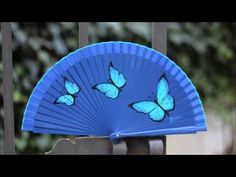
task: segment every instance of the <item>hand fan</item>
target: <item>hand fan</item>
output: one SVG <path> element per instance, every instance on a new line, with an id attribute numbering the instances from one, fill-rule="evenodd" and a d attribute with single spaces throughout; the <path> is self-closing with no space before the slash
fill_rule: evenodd
<path id="1" fill-rule="evenodd" d="M 150 48 L 137 44 L 126 42 L 105 42 L 87 46 L 77 50 L 64 57 L 48 70 L 37 84 L 27 104 L 24 115 L 22 126 L 22 130 L 37 133 L 90 136 L 107 136 L 113 141 L 123 137 L 144 136 L 154 136 L 171 134 L 194 133 L 207 130 L 204 111 L 197 92 L 189 79 L 183 71 L 172 61 L 166 56 Z"/>

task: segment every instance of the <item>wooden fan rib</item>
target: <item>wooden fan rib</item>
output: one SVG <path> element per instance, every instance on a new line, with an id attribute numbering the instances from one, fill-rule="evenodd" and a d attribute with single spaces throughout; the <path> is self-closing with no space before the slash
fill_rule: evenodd
<path id="1" fill-rule="evenodd" d="M 39 114 L 44 114 L 43 112 L 47 111 L 48 115 L 52 116 L 53 118 L 55 114 L 58 114 L 58 119 L 59 119 L 63 120 L 62 119 L 66 121 L 68 121 L 68 119 L 75 121 L 76 122 L 70 122 L 70 123 L 78 125 L 78 129 L 81 125 L 82 127 L 84 122 L 83 120 L 74 118 L 75 116 L 74 117 L 69 114 L 64 113 L 66 114 L 64 114 L 62 111 L 58 112 L 58 110 L 48 108 L 47 106 L 44 107 L 43 105 L 38 111 Z M 90 125 L 95 125 L 90 127 L 95 129 L 98 128 L 95 122 L 90 122 L 94 124 L 87 124 Z M 83 119 L 85 120 L 87 119 Z M 61 117 L 62 116 L 64 117 Z M 82 122 L 82 125 L 81 124 Z"/>
<path id="2" fill-rule="evenodd" d="M 98 92 L 93 92 L 95 97 L 96 97 L 100 104 L 102 108 L 103 116 L 101 120 L 99 120 L 105 124 L 105 125 L 109 125 L 107 123 L 108 116 L 109 118 L 109 114 L 107 110 L 108 109 L 109 109 L 108 105 L 109 105 L 105 100 L 105 95 L 101 94 L 102 93 L 98 94 Z M 92 74 L 94 79 L 94 83 L 96 83 L 93 85 L 100 83 L 107 82 L 107 81 L 109 78 L 110 77 L 108 73 L 108 67 L 109 65 L 106 66 L 104 63 L 103 66 L 104 68 L 107 67 L 107 74 L 106 72 L 107 77 L 102 77 L 102 73 L 104 69 L 102 69 L 103 68 L 97 69 L 99 68 L 97 63 L 96 60 L 97 59 L 92 60 L 94 61 L 95 67 L 97 73 L 97 77 L 93 75 L 92 69 L 90 64 L 89 67 L 90 65 L 90 70 Z M 106 127 L 108 128 L 106 129 L 110 129 L 108 130 L 111 131 L 110 125 Z"/>
<path id="3" fill-rule="evenodd" d="M 65 131 L 72 131 L 79 132 L 78 130 L 72 127 L 68 126 L 64 125 L 66 124 L 61 125 L 57 123 L 53 122 L 53 124 L 49 123 L 45 121 L 40 120 L 36 120 L 35 123 L 35 125 L 33 126 L 37 127 L 51 129 L 57 129 Z"/>
<path id="4" fill-rule="evenodd" d="M 65 72 L 69 73 L 70 77 L 72 78 L 75 83 L 76 83 L 74 78 L 69 71 L 70 71 L 68 67 L 66 68 L 64 69 L 66 69 Z M 83 59 L 83 55 L 80 60 L 77 61 L 80 62 L 81 62 L 81 59 Z M 65 65 L 68 65 L 68 61 L 67 63 L 64 62 Z M 93 110 L 94 108 L 97 112 L 96 107 L 94 107 L 93 106 Z M 63 62 L 61 65 L 63 66 Z M 76 55 L 76 53 L 73 54 Z M 71 66 L 74 67 L 74 66 L 75 65 Z M 97 114 L 99 114 L 98 111 Z M 68 60 L 70 59 L 69 57 Z M 72 57 L 71 59 L 73 59 Z M 66 61 L 66 60 L 65 59 L 65 61 Z M 84 74 L 85 74 L 85 73 L 84 72 Z"/>
<path id="5" fill-rule="evenodd" d="M 74 68 L 78 77 L 80 78 L 84 86 L 85 90 L 86 90 L 88 95 L 85 97 L 96 112 L 97 115 L 94 116 L 94 118 L 98 120 L 97 117 L 98 116 L 99 116 L 101 120 L 103 115 L 99 113 L 101 113 L 101 111 L 97 111 L 99 110 L 95 109 L 96 105 L 95 108 L 93 103 L 97 100 L 93 100 L 90 98 L 94 98 L 93 97 L 86 86 L 87 85 L 84 85 L 85 82 L 84 81 L 80 76 L 78 71 L 75 65 Z M 98 122 L 106 129 L 107 129 L 107 126 L 102 122 Z M 87 79 L 85 72 L 84 75 L 85 73 L 85 77 L 88 81 L 88 77 Z M 82 66 L 80 62 L 79 61 L 80 66 Z M 83 92 L 84 94 L 86 93 L 84 92 Z M 90 101 L 92 100 L 93 102 Z M 82 67 L 81 68 L 82 70 Z"/>
<path id="6" fill-rule="evenodd" d="M 38 122 L 42 122 L 52 124 L 63 126 L 75 129 L 78 131 L 84 132 L 88 131 L 86 132 L 94 132 L 91 130 L 97 130 L 92 127 L 81 126 L 77 124 L 73 123 L 69 122 L 71 121 L 66 121 L 65 119 L 61 119 L 58 117 L 54 117 L 50 115 L 49 117 L 48 115 L 41 113 L 39 113 L 37 117 L 36 115 L 35 122 L 40 121 Z M 41 119 L 39 115 L 41 114 L 44 118 L 48 118 L 45 120 Z M 39 124 L 35 123 L 35 126 L 39 126 Z"/>
<path id="7" fill-rule="evenodd" d="M 96 97 L 96 102 L 98 103 L 100 107 L 103 107 L 101 106 L 102 104 L 96 96 L 94 94 L 95 99 Z M 89 52 L 91 48 L 87 48 L 88 52 L 84 52 L 85 54 L 83 54 L 87 56 L 85 57 L 91 57 L 91 55 L 87 55 L 86 53 L 88 53 Z M 85 73 L 85 75 L 87 80 L 90 84 L 91 86 L 91 81 L 89 79 Z M 96 51 L 94 50 L 92 50 L 92 54 L 93 52 L 92 56 L 95 55 L 96 55 Z M 81 64 L 81 68 L 82 68 L 84 72 L 85 69 L 83 67 L 82 63 L 80 63 Z M 83 61 L 88 61 L 88 58 L 84 58 Z M 89 62 L 86 64 L 90 67 L 91 64 Z M 102 119 L 103 119 L 104 115 L 103 115 L 99 117 L 101 118 Z M 104 121 L 100 120 L 97 121 L 103 122 Z M 104 111 L 100 110 L 101 113 Z M 86 56 L 81 55 L 84 57 Z M 96 47 L 96 46 L 97 45 L 93 46 Z M 91 73 L 93 73 L 92 70 Z M 100 108 L 103 109 L 104 109 L 104 108 Z M 95 107 L 97 107 L 96 105 Z M 91 68 L 90 69 L 91 71 Z M 78 72 L 77 73 L 78 75 Z"/>
<path id="8" fill-rule="evenodd" d="M 73 132 L 73 135 L 82 135 L 87 134 L 85 135 L 92 134 L 99 134 L 98 132 L 82 131 L 69 127 L 65 127 L 64 125 L 56 124 L 52 123 L 54 124 L 47 123 L 45 122 L 41 122 L 37 121 L 37 127 L 36 125 L 33 131 L 35 133 L 45 133 L 49 134 L 47 133 L 57 134 L 56 130 L 57 131 L 60 131 L 64 133 L 63 135 L 68 134 L 65 132 Z"/>
<path id="9" fill-rule="evenodd" d="M 40 133 L 51 134 L 68 135 L 77 135 L 79 134 L 81 136 L 89 136 L 86 134 L 84 134 L 77 131 L 64 131 L 59 129 L 53 128 L 50 129 L 48 128 L 35 127 L 34 131 L 32 132 L 36 133 Z M 103 136 L 100 134 L 96 133 L 95 136 Z"/>
<path id="10" fill-rule="evenodd" d="M 129 54 L 126 52 L 129 52 L 128 47 L 126 43 L 121 43 L 120 48 L 120 52 L 119 57 L 123 59 L 126 64 L 124 68 L 124 72 L 123 74 L 125 73 L 126 81 L 127 83 L 125 84 L 128 85 L 132 84 L 133 80 L 131 80 L 130 75 L 132 71 L 131 67 L 132 65 L 132 61 Z M 119 123 L 116 125 L 115 130 L 119 129 L 120 125 L 122 122 L 123 113 L 122 112 L 118 115 L 117 120 Z M 130 90 L 128 90 L 132 93 L 134 91 Z M 125 85 L 125 88 L 123 89 L 127 89 Z"/>
<path id="11" fill-rule="evenodd" d="M 85 89 L 89 92 L 88 93 L 90 98 L 92 101 L 92 97 L 93 99 L 93 103 L 97 103 L 96 104 L 94 108 L 95 110 L 95 107 L 98 107 L 99 111 L 96 112 L 99 114 L 102 113 L 102 109 L 100 103 L 99 104 L 98 99 L 94 94 L 93 92 L 93 96 L 91 94 L 88 90 L 88 88 Z M 85 77 L 85 78 L 91 87 L 92 87 L 92 85 L 91 81 L 90 81 L 88 76 L 87 75 L 85 70 L 81 62 L 78 63 L 80 64 L 82 71 L 83 69 L 83 73 Z M 101 114 L 101 118 L 103 115 Z M 78 72 L 77 73 L 78 75 Z"/>
<path id="12" fill-rule="evenodd" d="M 53 116 L 56 112 L 59 116 L 59 118 L 61 118 L 65 120 L 66 120 L 70 119 L 76 121 L 79 125 L 82 121 L 84 123 L 85 120 L 87 121 L 85 116 L 85 119 L 78 119 L 77 118 L 78 115 L 76 116 L 72 114 L 69 112 L 69 114 L 63 113 L 62 114 L 62 110 L 55 109 L 42 106 L 38 111 L 40 113 L 43 108 L 43 112 L 45 109 L 45 111 L 52 111 L 51 115 L 52 114 Z M 96 125 L 99 126 L 96 123 L 97 122 L 91 122 L 91 125 L 94 125 L 94 129 L 95 127 L 96 129 Z M 64 116 L 65 117 L 60 117 L 60 116 Z M 50 112 L 48 112 L 49 115 Z M 97 129 L 98 128 L 100 127 L 97 127 Z"/>
<path id="13" fill-rule="evenodd" d="M 81 109 L 83 110 L 82 113 L 83 115 L 87 115 L 87 119 L 88 118 L 92 116 L 87 113 L 89 112 L 86 112 L 86 109 Z M 56 96 L 53 94 L 49 92 L 46 94 L 48 94 L 53 98 L 51 99 L 56 100 L 57 96 Z M 76 110 L 78 109 L 72 109 L 72 107 L 66 107 L 69 108 L 71 110 L 76 112 L 78 114 L 82 114 Z M 52 86 L 50 87 L 53 89 L 58 93 L 60 92 L 54 87 Z M 66 110 L 65 108 L 64 108 L 59 105 L 57 105 L 61 107 L 59 108 Z M 47 100 L 50 104 L 51 102 L 51 101 L 46 99 L 46 102 Z M 82 108 L 85 106 L 81 106 Z M 69 111 L 68 113 L 70 113 Z M 67 110 L 68 111 L 68 109 Z"/>
<path id="14" fill-rule="evenodd" d="M 68 107 L 69 109 L 74 111 L 74 113 L 75 111 L 77 115 L 76 116 L 78 117 L 78 116 L 82 114 L 82 116 L 80 116 L 79 119 L 77 118 L 78 119 L 76 120 L 82 119 L 83 121 L 83 119 L 88 121 L 88 123 L 95 124 L 95 125 L 97 124 L 95 120 L 94 121 L 93 116 L 90 115 L 92 114 L 87 114 L 90 112 L 86 111 L 85 107 L 81 105 L 81 107 L 84 109 L 80 109 L 81 111 L 82 112 L 77 111 L 78 110 L 71 107 Z M 60 109 L 64 109 L 64 110 L 66 109 L 62 107 L 62 106 L 61 104 Z M 56 96 L 53 95 L 54 99 L 56 99 Z M 70 114 L 72 113 L 73 114 L 72 112 L 67 112 Z M 56 90 L 55 87 L 54 89 Z"/>
<path id="15" fill-rule="evenodd" d="M 100 48 L 96 47 L 97 53 L 99 53 L 99 54 L 94 61 L 95 66 L 98 78 L 94 79 L 94 83 L 93 85 L 101 83 L 107 82 L 108 78 L 109 78 L 108 69 L 108 65 L 105 65 L 104 63 L 105 49 L 101 52 L 98 51 L 102 49 L 99 49 Z M 107 125 L 107 119 L 109 118 L 108 107 L 109 104 L 106 102 L 105 97 L 102 93 L 98 93 L 97 91 L 94 91 L 94 94 L 98 97 L 98 101 L 99 99 L 101 103 L 102 101 L 103 113 L 104 115 L 101 120 L 103 122 Z M 109 130 L 110 132 L 110 127 L 107 127 Z M 105 68 L 106 66 L 106 70 Z M 99 68 L 101 69 L 98 69 Z"/>
<path id="16" fill-rule="evenodd" d="M 112 58 L 110 58 L 109 49 L 108 49 L 104 46 L 103 48 L 103 52 L 101 56 L 101 61 L 103 61 L 103 65 L 102 63 L 101 69 L 103 73 L 103 77 L 101 78 L 100 82 L 105 82 L 103 81 L 107 82 L 110 78 L 109 69 L 110 62 L 114 62 L 112 60 Z M 101 94 L 100 95 L 102 98 L 103 96 L 103 101 L 105 102 L 106 108 L 105 113 L 106 111 L 106 118 L 105 116 L 104 120 L 106 123 L 106 124 L 110 125 L 109 128 L 109 132 L 112 132 L 113 127 L 112 127 L 110 122 L 113 117 L 111 111 L 111 104 L 110 100 L 105 97 L 105 95 Z"/>
<path id="17" fill-rule="evenodd" d="M 146 56 L 146 52 L 147 53 L 145 50 L 141 50 L 141 51 L 135 46 L 136 47 L 132 47 L 128 48 L 131 50 L 128 51 L 129 55 L 127 59 L 129 60 L 129 62 L 133 60 L 131 59 L 135 59 L 136 61 L 135 65 L 135 69 L 133 69 L 133 71 L 138 70 L 137 73 L 136 78 L 131 78 L 137 82 L 142 83 L 142 80 L 144 76 L 144 74 L 140 74 L 144 72 L 143 71 L 144 65 L 146 61 L 140 57 L 145 56 Z M 139 84 L 139 86 L 135 88 L 136 95 L 137 94 L 139 94 L 142 88 L 143 90 L 144 86 L 144 85 Z M 120 117 L 124 117 L 124 114 L 126 113 L 124 113 L 120 115 Z M 136 59 L 137 55 L 136 57 L 137 52 L 139 55 L 138 59 L 137 57 Z M 133 55 L 129 54 L 131 53 L 132 50 Z M 129 71 L 132 71 L 132 69 L 129 69 Z M 136 53 L 133 52 L 136 51 Z M 127 53 L 126 55 L 128 55 Z M 140 80 L 137 80 L 138 79 Z"/>
<path id="18" fill-rule="evenodd" d="M 56 88 L 58 87 L 55 88 L 52 84 L 51 88 L 55 90 L 57 94 L 61 94 L 61 92 Z M 78 113 L 80 113 L 76 110 L 79 108 L 77 105 L 75 105 L 77 109 L 71 108 L 73 107 L 67 107 L 71 110 L 73 110 Z M 89 113 L 89 111 L 86 112 L 86 106 L 85 108 L 82 104 L 81 106 L 85 109 L 82 109 L 82 112 L 85 114 Z M 58 85 L 59 83 L 60 87 L 62 87 L 62 85 L 57 79 L 56 81 Z M 57 96 L 56 97 L 53 93 L 52 97 L 53 95 L 53 100 L 56 100 Z M 87 116 L 90 117 L 92 116 Z"/>
<path id="19" fill-rule="evenodd" d="M 92 120 L 92 119 L 91 118 L 91 120 Z"/>
<path id="20" fill-rule="evenodd" d="M 107 111 L 106 109 L 108 117 L 106 118 L 106 122 L 109 126 L 110 125 L 109 131 L 111 132 L 113 131 L 112 122 L 111 124 L 113 117 L 112 110 L 112 106 L 111 99 L 109 98 L 105 98 L 107 97 L 103 94 L 100 95 L 103 96 L 105 103 L 106 101 L 107 107 Z M 111 61 L 110 55 L 105 53 L 103 56 L 104 63 L 102 67 L 103 69 L 104 74 L 105 76 L 103 81 L 107 82 L 110 78 L 109 69 L 109 65 Z M 107 51 L 107 50 L 104 46 L 105 50 L 106 53 Z"/>
<path id="21" fill-rule="evenodd" d="M 136 93 L 137 95 L 141 94 L 142 91 L 143 93 L 144 88 L 150 88 L 152 84 L 154 83 L 150 81 L 150 75 L 153 75 L 150 73 L 154 73 L 156 71 L 156 67 L 152 67 L 151 69 L 149 65 L 149 68 L 146 68 L 148 64 L 146 62 L 147 60 L 139 58 L 139 59 L 136 60 L 142 60 L 145 62 L 142 65 L 143 66 L 141 71 L 139 72 L 140 74 L 136 77 L 140 79 L 140 75 L 144 77 L 141 77 L 143 79 L 141 79 L 136 82 L 142 83 L 143 81 L 143 84 L 139 84 L 139 87 L 136 88 L 137 93 Z M 141 119 L 135 123 L 136 127 L 134 127 L 134 129 L 137 128 L 141 127 L 146 120 Z M 157 75 L 160 75 L 161 73 L 161 71 L 157 71 L 159 72 L 155 74 Z M 146 70 L 148 72 L 143 72 Z M 161 57 L 159 54 L 159 58 Z M 156 92 L 156 90 L 153 91 Z M 147 100 L 149 99 L 147 98 L 146 98 Z M 144 54 L 146 54 L 145 52 Z M 144 64 L 146 63 L 146 65 Z M 143 99 L 145 99 L 144 97 Z M 144 73 L 146 74 L 143 74 Z"/>
<path id="22" fill-rule="evenodd" d="M 77 129 L 75 130 L 82 132 L 80 131 L 86 132 L 89 134 L 87 135 L 91 135 L 88 133 L 93 132 L 99 132 L 97 131 L 102 132 L 97 128 L 90 128 L 87 126 L 81 126 L 78 128 L 79 127 L 74 124 L 71 124 L 67 123 L 63 120 L 61 120 L 57 118 L 56 117 L 55 121 L 53 117 L 50 117 L 50 119 L 48 119 L 45 121 L 41 119 L 36 118 L 35 121 L 34 130 L 36 126 L 40 127 L 39 126 L 37 123 L 39 121 L 44 121 L 46 123 L 53 124 L 57 125 L 56 124 L 63 126 L 67 126 L 73 128 Z M 46 127 L 45 127 L 41 126 L 41 128 L 48 128 Z M 45 116 L 44 117 L 45 119 Z"/>
<path id="23" fill-rule="evenodd" d="M 101 96 L 100 98 L 97 94 L 94 93 L 96 92 L 93 92 L 93 96 L 95 97 L 97 102 L 101 109 L 102 116 L 100 120 L 102 123 L 105 116 L 106 118 L 105 108 L 104 104 L 106 104 L 101 100 Z M 93 83 L 97 83 L 100 81 L 97 81 L 102 79 L 98 77 L 96 80 L 96 76 L 95 78 L 94 73 L 91 67 L 91 63 L 89 63 L 89 60 L 87 60 L 89 69 L 92 76 L 92 79 L 93 81 L 90 80 L 91 86 L 92 84 Z M 97 72 L 98 74 L 99 72 L 96 64 L 94 65 L 96 65 L 95 69 Z M 93 59 L 93 62 L 95 62 L 95 59 Z"/>
<path id="24" fill-rule="evenodd" d="M 97 65 L 95 56 L 99 53 L 97 50 L 96 44 L 94 47 L 92 47 L 88 48 L 88 50 L 89 54 L 91 50 L 92 52 L 91 51 L 92 55 L 90 58 L 90 59 L 87 60 L 87 65 L 88 63 L 89 70 L 93 78 L 93 81 L 97 83 L 97 81 L 102 79 L 100 76 L 99 78 L 100 74 L 100 68 L 99 70 Z M 101 97 L 100 97 L 95 94 L 93 95 L 96 97 L 97 101 L 101 108 L 101 112 L 106 113 L 104 112 L 105 108 L 104 104 L 105 104 L 101 99 Z M 94 75 L 91 62 L 88 61 L 92 60 L 93 61 L 92 63 L 95 64 L 95 67 L 94 67 L 98 75 Z M 105 117 L 104 115 L 100 118 L 102 118 L 101 120 L 102 122 L 104 117 Z M 97 76 L 99 77 L 96 77 Z M 91 84 L 91 81 L 90 82 Z"/>
<path id="25" fill-rule="evenodd" d="M 134 70 L 138 70 L 138 75 L 136 76 L 137 77 L 132 79 L 136 81 L 136 82 L 143 83 L 139 81 L 141 80 L 136 80 L 139 79 L 141 77 L 142 79 L 142 71 L 144 63 L 144 59 L 140 58 L 136 59 L 136 64 L 137 62 L 141 62 L 143 63 L 138 65 L 140 66 L 142 67 L 138 67 L 139 69 L 140 70 L 136 69 L 137 68 L 138 64 L 135 65 L 135 68 Z M 135 88 L 136 95 L 137 93 L 138 95 L 141 91 L 142 90 L 143 92 L 144 85 L 146 86 L 145 84 L 141 85 L 141 83 L 139 86 Z M 140 50 L 142 51 L 136 50 L 136 53 L 139 53 L 140 56 L 138 57 L 146 56 L 147 52 L 144 51 L 146 50 Z M 131 46 L 132 52 L 133 50 L 134 55 L 129 56 L 130 61 L 132 61 L 133 58 L 135 58 L 135 54 L 134 51 L 135 51 Z M 132 71 L 130 68 L 129 71 Z M 121 118 L 123 116 L 122 114 Z M 144 119 L 143 121 L 145 121 Z M 150 69 L 149 70 L 150 72 Z M 138 124 L 139 126 L 139 123 Z"/>
<path id="26" fill-rule="evenodd" d="M 80 99 L 85 101 L 84 102 L 83 106 L 84 110 L 85 110 L 92 115 L 96 117 L 96 115 L 97 114 L 97 115 L 101 116 L 103 115 L 99 114 L 98 110 L 96 109 L 95 108 L 91 101 L 90 101 L 89 97 L 88 93 L 89 95 L 89 91 L 85 84 L 84 79 L 83 81 L 82 77 L 79 76 L 77 71 L 76 70 L 74 66 L 72 68 L 74 69 L 70 71 L 73 72 L 71 71 L 75 71 L 75 73 L 69 73 L 71 79 L 72 77 L 72 80 L 78 80 L 73 77 L 79 78 L 78 79 L 82 82 L 79 84 L 82 88 L 83 86 L 83 90 L 81 90 L 81 94 L 85 97 L 81 97 Z M 96 114 L 95 114 L 94 114 L 89 110 L 93 110 L 94 108 L 95 112 Z M 87 106 L 86 104 L 87 102 Z M 79 77 L 76 77 L 77 76 Z M 85 88 L 87 89 L 84 89 Z"/>
<path id="27" fill-rule="evenodd" d="M 82 93 L 83 95 L 84 93 L 85 97 L 81 98 L 84 100 L 86 100 L 88 104 L 87 107 L 89 106 L 93 106 L 91 107 L 95 110 L 96 114 L 94 114 L 96 115 L 92 114 L 93 115 L 96 117 L 98 116 L 96 116 L 97 114 L 100 118 L 101 117 L 104 115 L 100 114 L 100 110 L 95 109 L 96 107 L 97 106 L 94 107 L 88 96 L 89 95 L 86 95 L 86 93 L 89 94 L 90 98 L 91 98 L 90 94 L 91 95 L 87 87 L 86 90 L 88 92 L 85 93 L 83 89 Z M 72 79 L 75 80 L 73 75 L 71 74 L 69 74 Z M 88 112 L 90 112 L 90 115 L 91 113 L 92 112 L 87 109 L 84 109 Z M 83 104 L 84 108 L 86 108 L 85 104 L 84 106 Z M 83 98 L 87 98 L 85 99 L 83 99 Z M 85 86 L 84 83 L 83 85 Z"/>
<path id="28" fill-rule="evenodd" d="M 89 99 L 85 99 L 90 103 L 86 106 L 89 107 L 91 105 L 92 107 L 92 105 Z M 78 76 L 79 76 L 79 75 L 75 67 L 76 66 L 72 66 L 72 69 L 73 67 L 75 71 Z M 93 108 L 96 112 L 97 116 L 98 115 L 100 114 L 98 113 L 96 108 L 94 106 Z M 75 80 L 71 74 L 70 72 L 69 74 L 70 76 L 73 80 L 75 83 Z M 84 107 L 87 112 L 90 112 L 90 114 L 96 117 L 95 115 L 91 114 L 92 113 L 85 108 L 87 107 Z M 84 84 L 84 82 L 81 78 L 80 76 L 80 80 L 82 81 L 81 84 Z M 87 97 L 88 96 L 84 97 L 87 98 Z M 60 82 L 59 84 L 61 85 Z M 77 107 L 78 109 L 78 106 Z"/>

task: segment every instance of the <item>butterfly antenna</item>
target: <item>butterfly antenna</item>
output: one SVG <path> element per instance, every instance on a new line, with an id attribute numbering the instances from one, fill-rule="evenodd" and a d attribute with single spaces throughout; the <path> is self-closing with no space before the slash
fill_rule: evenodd
<path id="1" fill-rule="evenodd" d="M 166 81 L 167 80 L 168 83 L 168 80 L 165 73 L 164 72 L 158 80 L 158 83 L 163 77 Z"/>
<path id="2" fill-rule="evenodd" d="M 113 67 L 113 65 L 111 61 L 109 65 L 111 67 Z"/>
<path id="3" fill-rule="evenodd" d="M 57 102 L 57 98 L 53 103 L 54 104 L 59 104 Z"/>
<path id="4" fill-rule="evenodd" d="M 97 84 L 96 83 L 93 87 L 92 85 L 92 89 L 96 89 Z"/>
<path id="5" fill-rule="evenodd" d="M 132 103 L 127 106 L 130 108 L 132 108 L 133 103 Z"/>
<path id="6" fill-rule="evenodd" d="M 169 113 L 165 111 L 166 114 L 169 118 Z"/>
<path id="7" fill-rule="evenodd" d="M 155 98 L 154 92 L 153 91 L 152 94 L 154 100 Z"/>
<path id="8" fill-rule="evenodd" d="M 66 91 L 67 93 L 66 89 L 64 89 L 60 91 L 60 94 L 64 94 Z"/>
<path id="9" fill-rule="evenodd" d="M 164 77 L 166 77 L 164 72 L 161 76 L 161 78 Z"/>
<path id="10" fill-rule="evenodd" d="M 68 80 L 68 78 L 64 76 L 64 82 Z"/>

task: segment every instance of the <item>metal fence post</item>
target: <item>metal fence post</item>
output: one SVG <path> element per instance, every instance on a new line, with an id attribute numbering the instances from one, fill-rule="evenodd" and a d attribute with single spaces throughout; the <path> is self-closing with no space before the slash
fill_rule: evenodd
<path id="1" fill-rule="evenodd" d="M 13 79 L 12 58 L 12 38 L 11 23 L 9 22 L 3 22 L 1 23 L 2 33 L 2 50 L 3 70 L 3 99 L 4 119 L 4 139 L 3 150 L 4 154 L 15 154 L 15 140 L 14 121 L 14 117 L 13 96 Z"/>
<path id="2" fill-rule="evenodd" d="M 89 37 L 88 26 L 88 22 L 79 22 L 79 48 L 86 46 L 89 42 Z"/>
<path id="3" fill-rule="evenodd" d="M 167 53 L 167 27 L 168 23 L 166 22 L 153 22 L 152 25 L 152 48 L 156 49 L 157 50 L 166 55 Z M 164 149 L 164 154 L 166 154 L 166 136 L 163 137 Z"/>

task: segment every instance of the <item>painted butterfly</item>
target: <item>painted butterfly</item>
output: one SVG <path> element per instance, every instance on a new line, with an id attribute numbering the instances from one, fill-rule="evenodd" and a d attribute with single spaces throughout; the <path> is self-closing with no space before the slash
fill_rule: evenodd
<path id="1" fill-rule="evenodd" d="M 166 111 L 170 111 L 174 109 L 175 104 L 174 99 L 172 96 L 168 95 L 169 91 L 168 81 L 167 80 L 165 76 L 166 75 L 162 75 L 158 82 L 157 87 L 157 96 L 156 94 L 157 99 L 154 99 L 154 103 L 153 101 L 142 101 L 133 103 L 128 106 L 130 107 L 138 112 L 149 114 L 150 118 L 155 121 L 160 121 L 164 119 L 166 113 L 168 116 L 168 112 Z"/>
<path id="2" fill-rule="evenodd" d="M 125 85 L 126 84 L 126 80 L 123 75 L 119 72 L 113 67 L 112 63 L 111 62 L 109 68 L 110 82 L 112 83 L 102 83 L 94 85 L 92 88 L 97 90 L 103 93 L 108 97 L 114 99 L 118 97 L 121 90 Z"/>
<path id="3" fill-rule="evenodd" d="M 54 103 L 57 104 L 66 104 L 67 106 L 71 106 L 75 104 L 75 97 L 78 97 L 75 94 L 79 92 L 81 90 L 79 86 L 76 84 L 71 82 L 66 78 L 64 78 L 64 85 L 66 89 L 66 92 L 68 92 L 64 95 L 60 96 L 56 99 Z"/>

